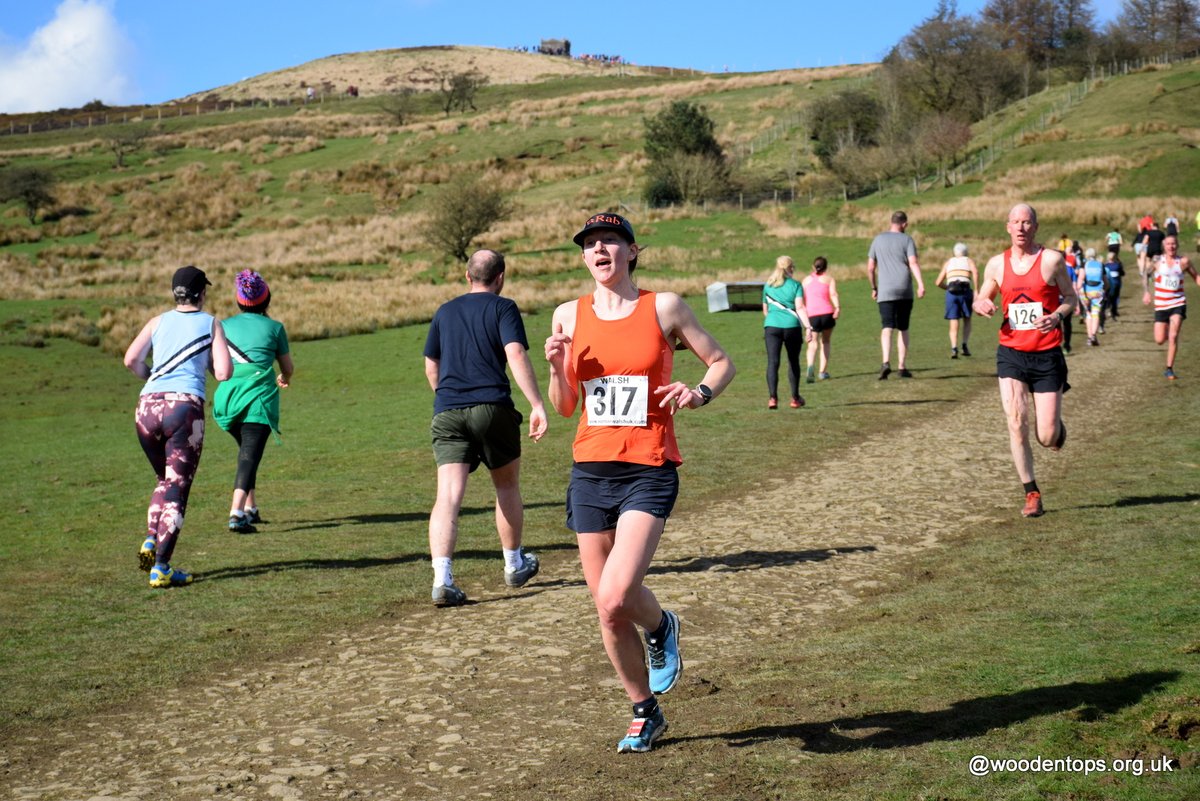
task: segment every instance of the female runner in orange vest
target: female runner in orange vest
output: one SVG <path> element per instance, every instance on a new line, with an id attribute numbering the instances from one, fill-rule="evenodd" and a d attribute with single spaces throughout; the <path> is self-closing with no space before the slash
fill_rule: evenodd
<path id="1" fill-rule="evenodd" d="M 633 706 L 633 720 L 626 737 L 618 743 L 618 752 L 645 752 L 668 727 L 655 697 L 675 686 L 682 671 L 678 645 L 679 621 L 675 613 L 665 611 L 643 581 L 676 498 L 678 483 L 676 468 L 682 461 L 672 427 L 679 409 L 698 409 L 719 395 L 734 377 L 735 369 L 727 353 L 699 323 L 690 307 L 677 294 L 640 291 L 632 279 L 639 253 L 631 224 L 619 215 L 603 213 L 592 216 L 574 238 L 595 284 L 593 292 L 554 310 L 553 332 L 544 346 L 550 369 L 548 398 L 559 414 L 567 418 L 583 405 L 573 450 L 574 462 L 567 502 L 567 526 L 576 531 L 583 573 L 598 614 L 604 647 Z M 708 367 L 703 379 L 695 388 L 670 378 L 676 342 L 680 342 Z M 637 627 L 646 632 L 645 649 Z"/>

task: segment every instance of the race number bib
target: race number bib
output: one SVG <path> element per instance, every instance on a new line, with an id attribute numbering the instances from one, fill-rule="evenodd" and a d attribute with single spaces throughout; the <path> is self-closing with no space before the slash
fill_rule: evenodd
<path id="1" fill-rule="evenodd" d="M 1178 291 L 1182 285 L 1182 275 L 1173 273 L 1161 276 L 1161 282 L 1164 288 L 1170 291 Z"/>
<path id="2" fill-rule="evenodd" d="M 1043 315 L 1043 308 L 1041 302 L 1025 302 L 1023 303 L 1012 303 L 1008 305 L 1008 316 L 1011 328 L 1015 330 L 1035 330 L 1035 321 Z"/>
<path id="3" fill-rule="evenodd" d="M 589 426 L 646 426 L 649 400 L 649 381 L 647 376 L 605 376 L 583 382 L 587 406 Z"/>

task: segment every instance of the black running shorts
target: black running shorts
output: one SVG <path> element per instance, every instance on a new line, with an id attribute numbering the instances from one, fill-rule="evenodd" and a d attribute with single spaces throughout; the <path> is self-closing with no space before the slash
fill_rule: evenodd
<path id="1" fill-rule="evenodd" d="M 1013 378 L 1025 384 L 1035 393 L 1066 392 L 1071 387 L 1067 381 L 1068 370 L 1065 356 L 1060 348 L 1034 352 L 1021 351 L 1000 344 L 997 351 L 997 373 L 1000 378 Z"/>

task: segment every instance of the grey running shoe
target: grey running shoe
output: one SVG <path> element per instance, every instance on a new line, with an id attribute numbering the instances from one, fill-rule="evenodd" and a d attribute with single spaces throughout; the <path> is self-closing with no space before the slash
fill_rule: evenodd
<path id="1" fill-rule="evenodd" d="M 879 376 L 879 380 L 887 380 L 887 379 L 891 372 L 891 368 L 889 363 L 883 362 L 881 370 Z"/>
<path id="2" fill-rule="evenodd" d="M 523 556 L 524 563 L 522 567 L 516 570 L 509 571 L 506 567 L 504 575 L 505 582 L 507 586 L 515 588 L 522 587 L 535 576 L 539 573 L 540 565 L 537 555 L 530 553 L 524 553 Z"/>
<path id="3" fill-rule="evenodd" d="M 464 591 L 452 584 L 450 585 L 439 585 L 434 587 L 432 591 L 432 599 L 435 606 L 440 607 L 451 607 L 464 605 L 467 601 L 467 597 Z"/>
<path id="4" fill-rule="evenodd" d="M 649 668 L 649 682 L 651 691 L 656 695 L 668 693 L 676 684 L 681 676 L 683 667 L 679 647 L 679 634 L 680 626 L 678 617 L 674 612 L 666 611 L 667 631 L 661 641 L 652 639 L 649 632 L 646 633 L 646 639 Z"/>
<path id="5" fill-rule="evenodd" d="M 660 707 L 647 717 L 635 717 L 632 721 L 626 735 L 618 744 L 617 753 L 646 752 L 651 750 L 655 741 L 669 728 L 662 711 Z"/>
<path id="6" fill-rule="evenodd" d="M 821 372 L 819 376 L 821 380 L 830 380 L 831 377 L 829 372 Z"/>

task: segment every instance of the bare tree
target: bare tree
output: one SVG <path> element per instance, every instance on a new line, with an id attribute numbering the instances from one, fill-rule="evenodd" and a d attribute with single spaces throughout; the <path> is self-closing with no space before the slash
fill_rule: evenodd
<path id="1" fill-rule="evenodd" d="M 402 126 L 412 117 L 416 109 L 415 89 L 408 87 L 404 87 L 393 92 L 379 96 L 375 104 L 378 109 L 395 121 L 396 126 Z"/>
<path id="2" fill-rule="evenodd" d="M 474 102 L 479 89 L 486 85 L 489 80 L 487 76 L 475 70 L 464 72 L 454 72 L 447 70 L 437 73 L 439 106 L 448 118 L 452 110 L 458 109 L 464 112 L 468 110 L 477 110 Z"/>
<path id="3" fill-rule="evenodd" d="M 729 186 L 728 168 L 723 161 L 706 154 L 696 153 L 687 153 L 681 150 L 675 150 L 661 157 L 655 164 L 654 173 L 659 177 L 669 182 L 678 192 L 680 202 L 693 203 L 719 197 L 726 192 Z"/>
<path id="4" fill-rule="evenodd" d="M 104 134 L 103 138 L 106 148 L 112 152 L 115 158 L 114 169 L 124 169 L 126 157 L 142 149 L 145 145 L 146 141 L 153 133 L 149 127 L 133 126 L 114 126 L 114 128 Z"/>
<path id="5" fill-rule="evenodd" d="M 496 223 L 510 216 L 514 207 L 505 193 L 488 185 L 484 179 L 476 175 L 461 175 L 447 184 L 431 202 L 430 218 L 422 230 L 426 240 L 437 250 L 461 262 L 467 262 L 470 253 L 472 241 Z"/>

